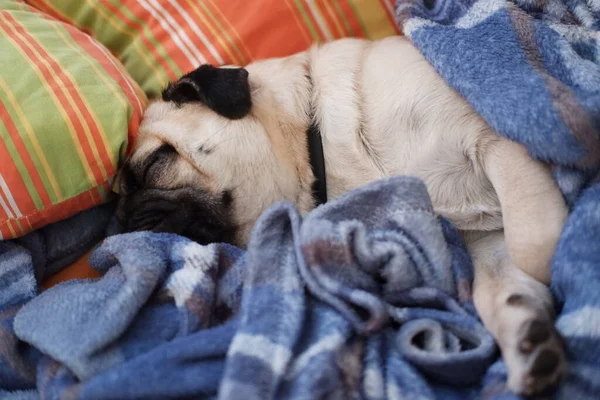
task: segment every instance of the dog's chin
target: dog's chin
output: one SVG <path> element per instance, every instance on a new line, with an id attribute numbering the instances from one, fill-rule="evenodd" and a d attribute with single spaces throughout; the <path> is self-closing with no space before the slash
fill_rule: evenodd
<path id="1" fill-rule="evenodd" d="M 236 229 L 232 221 L 230 210 L 231 198 L 230 193 L 224 193 L 219 196 L 213 196 L 201 190 L 190 188 L 182 188 L 173 190 L 153 189 L 145 189 L 137 191 L 131 195 L 120 198 L 116 214 L 117 220 L 123 232 L 147 231 L 178 234 L 201 244 L 220 243 L 234 243 L 236 238 Z"/>

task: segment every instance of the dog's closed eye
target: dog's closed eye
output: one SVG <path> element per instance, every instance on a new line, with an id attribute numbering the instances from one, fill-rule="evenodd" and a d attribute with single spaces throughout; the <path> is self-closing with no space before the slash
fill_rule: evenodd
<path id="1" fill-rule="evenodd" d="M 140 169 L 142 171 L 141 176 L 141 182 L 146 185 L 150 184 L 153 177 L 156 176 L 160 176 L 161 169 L 165 168 L 168 163 L 173 161 L 178 154 L 174 147 L 165 143 L 155 150 L 151 155 L 146 158 L 143 165 Z"/>

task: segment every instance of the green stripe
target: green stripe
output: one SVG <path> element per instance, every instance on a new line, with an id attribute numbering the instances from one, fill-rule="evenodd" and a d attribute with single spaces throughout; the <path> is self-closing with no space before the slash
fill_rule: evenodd
<path id="1" fill-rule="evenodd" d="M 3 160 L 2 162 L 8 162 L 12 161 L 19 172 L 19 174 L 37 210 L 42 210 L 44 207 L 41 199 L 29 174 L 21 156 L 9 135 L 8 130 L 4 123 L 0 119 L 0 140 L 2 140 L 6 146 L 11 156 L 11 160 Z"/>
<path id="2" fill-rule="evenodd" d="M 15 221 L 19 229 L 21 234 L 23 234 L 24 231 L 25 233 L 25 231 L 21 223 L 17 218 Z"/>
<path id="3" fill-rule="evenodd" d="M 95 0 L 82 0 L 78 1 L 66 0 L 56 0 L 52 2 L 52 6 L 77 27 L 92 33 L 95 39 L 109 48 L 125 66 L 128 72 L 144 91 L 147 95 L 152 96 L 159 94 L 169 80 L 165 70 L 161 68 L 153 53 L 139 37 L 141 31 L 130 27 L 123 21 L 115 16 L 106 6 Z M 174 61 L 168 56 L 165 49 L 152 34 L 146 23 L 141 22 L 137 17 L 118 1 L 109 0 L 111 4 L 122 10 L 125 14 L 143 27 L 142 31 L 148 40 L 156 49 L 176 75 L 182 75 L 181 71 Z M 157 67 L 158 73 L 153 72 L 139 52 L 145 49 L 144 53 Z M 137 41 L 141 49 L 140 51 L 133 44 Z M 124 30 L 119 32 L 112 23 Z"/>
<path id="4" fill-rule="evenodd" d="M 109 199 L 109 195 L 111 195 L 111 192 L 107 192 L 107 190 L 101 185 L 100 185 L 96 187 L 101 199 L 103 202 Z"/>
<path id="5" fill-rule="evenodd" d="M 371 39 L 371 36 L 362 18 L 361 14 L 358 9 L 354 1 L 352 0 L 348 0 L 348 2 L 351 7 L 352 8 L 355 15 L 358 20 L 362 30 L 365 34 L 366 39 Z"/>
<path id="6" fill-rule="evenodd" d="M 109 0 L 111 4 L 118 8 L 132 21 L 142 26 L 144 35 L 155 48 L 159 55 L 167 62 L 169 67 L 173 70 L 175 74 L 179 76 L 183 74 L 183 73 L 179 67 L 167 53 L 163 45 L 154 36 L 148 26 L 147 22 L 140 19 L 118 0 Z M 125 22 L 119 19 L 121 23 L 121 27 L 130 32 L 133 28 L 128 27 Z M 164 78 L 168 83 L 168 78 L 165 72 Z M 158 90 L 163 90 L 162 83 Z M 133 33 L 138 34 L 140 33 L 137 31 L 133 30 Z M 145 45 L 140 39 L 140 45 Z M 130 71 L 128 72 L 132 73 L 135 71 Z M 111 12 L 108 9 L 107 12 Z"/>
<path id="7" fill-rule="evenodd" d="M 336 10 L 341 18 L 345 27 L 348 31 L 351 37 L 352 36 L 356 36 L 354 31 L 351 25 L 347 19 L 340 5 L 338 0 L 334 0 L 334 5 L 336 9 Z"/>
<path id="8" fill-rule="evenodd" d="M 221 33 L 225 35 L 227 40 L 231 46 L 240 58 L 243 63 L 247 63 L 247 60 L 233 39 L 229 34 L 228 30 L 221 25 L 219 21 L 216 17 L 205 4 L 203 0 L 200 0 L 199 3 L 205 11 L 212 19 L 217 26 Z"/>
<path id="9" fill-rule="evenodd" d="M 321 42 L 321 39 L 317 31 L 310 20 L 310 17 L 309 17 L 307 12 L 302 4 L 299 0 L 295 0 L 296 5 L 301 14 L 306 26 L 307 26 L 313 38 L 316 42 Z"/>

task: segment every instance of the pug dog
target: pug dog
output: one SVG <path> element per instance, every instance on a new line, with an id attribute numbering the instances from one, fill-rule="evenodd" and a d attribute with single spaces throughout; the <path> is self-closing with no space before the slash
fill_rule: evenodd
<path id="1" fill-rule="evenodd" d="M 567 206 L 546 165 L 532 159 L 521 145 L 499 137 L 461 96 L 451 89 L 405 37 L 393 37 L 378 41 L 344 39 L 320 45 L 290 57 L 263 60 L 249 64 L 244 68 L 203 65 L 172 83 L 146 109 L 135 149 L 121 171 L 118 218 L 127 231 L 148 230 L 181 234 L 201 243 L 228 242 L 244 247 L 256 220 L 274 202 L 287 200 L 306 213 L 324 200 L 324 192 L 330 200 L 375 180 L 394 175 L 412 175 L 421 178 L 427 186 L 435 211 L 452 222 L 462 233 L 474 264 L 473 299 L 482 321 L 495 338 L 508 368 L 508 387 L 517 394 L 534 395 L 554 386 L 565 372 L 567 358 L 554 324 L 553 300 L 547 286 L 550 278 L 549 264 L 567 214 Z"/>

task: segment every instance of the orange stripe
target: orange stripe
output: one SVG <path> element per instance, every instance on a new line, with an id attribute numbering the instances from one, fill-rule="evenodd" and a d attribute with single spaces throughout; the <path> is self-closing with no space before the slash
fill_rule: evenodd
<path id="1" fill-rule="evenodd" d="M 338 2 L 342 11 L 343 11 L 344 16 L 351 26 L 354 32 L 356 37 L 365 38 L 367 33 L 362 29 L 361 24 L 354 12 L 354 10 L 347 0 L 339 0 Z"/>
<path id="2" fill-rule="evenodd" d="M 24 234 L 34 231 L 34 229 L 29 220 L 29 219 L 26 218 L 23 222 L 27 224 L 27 228 L 25 230 Z"/>
<path id="3" fill-rule="evenodd" d="M 32 36 L 27 31 L 23 26 L 10 15 L 6 15 L 7 20 L 12 20 L 14 29 L 20 36 L 25 46 L 34 50 L 31 53 L 33 57 L 29 56 L 33 62 L 36 57 L 39 61 L 43 60 L 47 63 L 50 74 L 48 81 L 53 82 L 60 81 L 61 92 L 64 93 L 64 88 L 69 96 L 65 96 L 73 112 L 69 115 L 74 117 L 80 123 L 79 132 L 82 145 L 87 144 L 89 147 L 89 155 L 86 154 L 87 160 L 93 172 L 96 179 L 96 184 L 103 181 L 114 173 L 114 166 L 110 158 L 109 151 L 104 141 L 99 127 L 90 112 L 84 105 L 84 101 L 80 94 L 76 89 L 77 85 L 67 77 L 64 71 L 60 66 Z M 86 139 L 83 123 L 88 128 L 100 160 L 96 158 L 91 143 Z M 96 161 L 91 164 L 90 161 Z M 79 120 L 83 117 L 83 121 Z"/>
<path id="4" fill-rule="evenodd" d="M 135 112 L 135 106 L 128 125 L 128 145 L 125 152 L 127 155 L 132 153 L 144 110 L 142 104 L 146 99 L 145 95 L 137 85 L 135 82 L 130 82 L 134 89 L 133 95 L 133 100 L 137 106 L 138 112 Z M 108 61 L 120 74 L 122 78 L 122 83 L 127 87 L 127 91 L 131 93 L 131 89 L 127 83 L 129 82 L 129 78 L 118 66 L 118 61 L 115 60 L 114 65 L 111 61 L 110 55 L 104 48 L 100 47 L 100 49 L 103 49 Z M 118 157 L 123 157 L 120 153 Z M 89 40 L 93 40 L 90 36 Z"/>
<path id="5" fill-rule="evenodd" d="M 137 87 L 137 83 L 129 78 L 118 66 L 119 60 L 113 60 L 109 52 L 89 42 L 92 38 L 86 37 L 88 40 L 88 47 L 86 51 L 100 62 L 104 70 L 109 76 L 113 78 L 127 98 L 132 108 L 133 112 L 129 128 L 136 131 L 140 123 L 141 117 L 144 111 L 144 104 L 146 99 L 144 93 Z M 104 56 L 104 61 L 99 57 Z M 81 41 L 86 40 L 82 38 Z M 98 54 L 94 55 L 96 51 Z"/>
<path id="6" fill-rule="evenodd" d="M 64 27 L 71 37 L 86 53 L 90 55 L 99 62 L 102 68 L 119 86 L 128 100 L 135 113 L 135 108 L 140 116 L 143 112 L 140 99 L 133 90 L 134 83 L 126 81 L 128 80 L 109 58 L 109 56 L 91 43 L 88 38 L 80 34 L 78 30 L 72 26 L 68 25 L 64 25 Z M 139 125 L 139 118 L 132 118 L 132 121 L 136 120 Z"/>
<path id="7" fill-rule="evenodd" d="M 165 71 L 170 80 L 174 80 L 178 78 L 178 74 L 170 67 L 167 61 L 160 53 L 157 48 L 153 46 L 146 33 L 143 25 L 127 17 L 121 8 L 116 7 L 107 0 L 100 0 L 100 2 L 125 24 L 128 27 L 135 30 L 139 35 L 142 42 L 154 57 L 154 58 Z M 136 2 L 131 2 L 126 8 L 143 21 L 147 21 L 151 16 L 147 11 Z M 163 45 L 167 54 L 171 57 L 165 45 Z M 137 14 L 135 11 L 144 13 L 146 16 Z M 131 35 L 131 36 L 135 41 L 135 36 Z"/>
<path id="8" fill-rule="evenodd" d="M 91 30 L 83 26 L 78 22 L 66 15 L 62 14 L 61 10 L 56 9 L 52 4 L 35 0 L 27 0 L 36 5 L 34 10 L 46 16 L 49 16 L 67 24 L 75 26 L 81 31 L 91 37 L 95 38 L 96 36 L 93 28 Z M 171 67 L 166 63 L 157 63 L 162 67 L 168 68 L 167 73 L 168 79 L 175 79 L 178 75 L 172 71 Z M 139 36 L 145 44 L 147 42 L 149 51 L 152 55 L 154 47 L 146 40 L 146 35 L 140 30 Z M 136 35 L 135 33 L 128 33 L 122 30 L 120 32 L 124 33 L 130 37 L 135 39 Z M 96 0 L 92 0 L 91 7 L 95 10 L 99 10 L 98 5 L 99 4 L 92 2 Z M 104 13 L 98 12 L 105 22 L 109 22 L 108 21 Z M 137 4 L 136 2 L 128 3 L 128 9 Z M 164 43 L 166 42 L 162 41 L 157 38 L 157 42 Z M 148 64 L 148 59 L 141 58 Z M 131 43 L 136 43 L 133 39 Z M 147 19 L 152 17 L 148 15 Z M 152 70 L 157 73 L 156 69 Z M 139 50 L 137 53 L 141 55 Z M 168 47 L 162 46 L 166 49 Z M 162 78 L 158 77 L 160 81 Z M 161 31 L 159 26 L 159 32 Z"/>
<path id="9" fill-rule="evenodd" d="M 10 223 L 13 227 L 17 222 L 23 224 L 24 228 L 23 230 L 25 234 L 41 228 L 51 223 L 68 218 L 82 211 L 90 208 L 101 203 L 99 202 L 93 202 L 89 192 L 98 191 L 94 188 L 80 194 L 56 205 L 45 208 L 34 212 L 17 219 L 11 219 L 4 221 L 0 221 L 0 229 L 5 229 Z M 106 186 L 106 183 L 101 184 Z"/>
<path id="10" fill-rule="evenodd" d="M 320 41 L 326 41 L 326 35 L 325 33 L 318 22 L 313 14 L 311 7 L 308 6 L 307 1 L 315 1 L 313 0 L 299 0 L 310 22 L 314 28 L 318 36 Z M 299 7 L 296 4 L 295 8 Z M 317 9 L 318 11 L 318 7 L 316 7 Z"/>
<path id="11" fill-rule="evenodd" d="M 29 11 L 46 13 L 53 16 L 53 17 L 58 18 L 60 19 L 61 15 L 57 13 L 55 9 L 52 8 L 48 5 L 43 2 L 40 2 L 36 0 L 27 0 L 27 2 L 20 2 L 20 4 L 25 5 L 29 10 Z"/>
<path id="12" fill-rule="evenodd" d="M 241 37 L 237 29 L 226 17 L 223 13 L 221 7 L 217 7 L 213 0 L 206 0 L 205 5 L 208 8 L 212 9 L 213 15 L 218 15 L 221 22 L 225 29 L 232 33 L 237 41 L 234 45 L 238 45 L 239 49 L 242 53 L 241 55 L 243 59 L 242 64 L 248 63 L 251 58 L 251 54 L 243 39 Z"/>
<path id="13" fill-rule="evenodd" d="M 4 140 L 0 140 L 0 160 L 4 160 L 0 164 L 0 172 L 3 176 L 21 212 L 25 214 L 36 209 L 35 204 L 19 171 L 14 163 Z M 34 169 L 35 173 L 37 173 L 37 169 Z"/>
<path id="14" fill-rule="evenodd" d="M 299 28 L 305 40 L 308 47 L 314 43 L 314 41 L 311 36 L 310 32 L 308 28 L 303 21 L 302 15 L 295 5 L 293 4 L 293 0 L 285 0 L 288 11 L 294 19 L 296 24 Z"/>
<path id="15" fill-rule="evenodd" d="M 240 43 L 246 50 L 248 54 L 248 61 L 270 57 L 288 56 L 297 52 L 304 50 L 312 44 L 312 40 L 307 35 L 302 25 L 294 22 L 295 18 L 286 3 L 290 0 L 269 2 L 268 13 L 269 19 L 264 18 L 265 13 L 262 8 L 258 9 L 254 3 L 250 2 L 239 3 L 232 1 L 223 2 L 219 1 L 217 3 L 222 15 L 233 26 L 237 28 L 237 34 L 240 38 Z M 263 26 L 257 27 L 256 20 L 262 18 Z M 291 38 L 290 41 L 284 38 Z"/>
<path id="16" fill-rule="evenodd" d="M 30 11 L 40 14 L 49 16 L 54 19 L 60 21 L 71 24 L 72 23 L 67 16 L 63 14 L 51 4 L 42 1 L 34 0 L 27 0 L 27 3 L 22 3 L 28 7 Z M 88 34 L 90 32 L 85 32 Z"/>
<path id="17" fill-rule="evenodd" d="M 52 204 L 41 178 L 33 162 L 16 126 L 14 124 L 8 112 L 3 103 L 0 102 L 0 120 L 2 120 L 15 146 L 17 151 L 21 157 L 24 164 L 38 194 L 44 206 L 46 207 Z M 25 188 L 21 187 L 18 192 L 12 194 L 15 196 L 19 196 L 23 193 L 27 193 L 28 197 L 30 192 Z M 8 155 L 7 158 L 2 157 L 2 160 L 12 160 L 3 142 L 3 147 L 0 147 L 0 151 L 6 151 L 4 155 Z M 32 202 L 28 205 L 30 210 L 36 210 L 30 197 L 28 198 Z M 23 198 L 19 197 L 17 201 L 18 205 Z M 9 175 L 7 170 L 7 176 L 11 176 L 14 172 Z"/>
<path id="18" fill-rule="evenodd" d="M 158 8 L 155 4 L 149 4 L 155 11 L 165 22 L 169 24 L 172 29 L 179 38 L 183 45 L 194 58 L 198 58 L 198 54 L 206 59 L 207 63 L 212 64 L 220 64 L 216 57 L 209 51 L 207 46 L 202 40 L 191 28 L 183 16 L 170 2 L 164 1 L 159 1 L 158 4 L 162 7 Z M 184 32 L 191 41 L 191 42 L 184 37 Z M 198 65 L 193 65 L 192 68 L 198 67 Z M 206 35 L 206 31 L 201 30 Z M 210 44 L 214 46 L 214 43 L 210 42 Z M 170 16 L 169 20 L 166 15 Z M 197 28 L 201 29 L 201 25 Z"/>
<path id="19" fill-rule="evenodd" d="M 18 236 L 15 231 L 14 226 L 14 221 L 12 220 L 8 220 L 6 224 L 10 233 L 9 237 L 18 237 Z"/>
<path id="20" fill-rule="evenodd" d="M 0 203 L 3 203 L 2 202 L 8 207 L 8 211 L 4 208 L 5 207 L 0 206 L 0 221 L 5 220 L 10 218 L 9 213 L 7 212 L 10 211 L 14 211 L 10 205 L 8 199 L 4 194 L 4 193 L 0 188 Z"/>
<path id="21" fill-rule="evenodd" d="M 5 207 L 0 206 L 0 221 L 5 220 L 9 218 L 9 214 L 7 212 L 4 208 Z M 3 192 L 1 190 L 0 193 L 0 203 L 3 202 L 6 204 L 8 204 L 7 199 L 3 196 Z M 2 240 L 0 237 L 0 241 Z M 0 232 L 1 234 L 1 230 Z"/>
<path id="22" fill-rule="evenodd" d="M 196 68 L 199 60 L 197 60 L 198 56 L 192 49 L 188 42 L 178 31 L 184 31 L 176 26 L 180 24 L 174 16 L 164 12 L 164 3 L 159 2 L 158 6 L 150 0 L 145 1 L 146 6 L 154 12 L 154 16 L 148 11 L 148 17 L 146 21 L 150 19 L 155 21 L 155 26 L 159 29 L 158 33 L 162 33 L 163 38 L 159 40 L 163 43 L 171 43 L 173 51 L 177 52 L 173 57 L 176 61 L 177 65 L 185 72 Z"/>
<path id="23" fill-rule="evenodd" d="M 62 25 L 74 42 L 78 44 L 81 49 L 98 61 L 101 67 L 117 84 L 121 89 L 129 101 L 130 105 L 134 108 L 137 106 L 139 114 L 143 113 L 143 108 L 141 104 L 143 97 L 141 90 L 139 94 L 135 92 L 134 87 L 137 85 L 117 67 L 118 60 L 113 60 L 107 50 L 102 52 L 103 45 L 99 43 L 96 47 L 91 41 L 96 41 L 90 35 L 82 36 L 80 30 L 69 24 L 63 23 Z M 42 18 L 53 21 L 52 17 L 44 14 Z"/>
<path id="24" fill-rule="evenodd" d="M 170 59 L 185 73 L 198 66 L 192 64 L 184 52 L 176 44 L 168 30 L 163 27 L 157 18 L 156 18 L 137 1 L 128 4 L 128 9 L 136 14 L 145 23 L 152 33 L 156 40 L 162 44 Z M 164 16 L 157 12 L 153 5 L 149 4 L 156 14 L 164 20 Z M 172 29 L 173 29 L 170 24 L 167 25 Z"/>
<path id="25" fill-rule="evenodd" d="M 77 24 L 76 21 L 72 20 L 66 15 L 60 14 L 58 10 L 52 9 L 50 5 L 44 10 L 39 10 L 38 13 L 45 18 L 49 20 L 55 20 L 64 23 L 64 24 L 76 26 L 76 28 L 85 34 L 91 37 L 94 37 L 94 31 L 89 29 L 86 27 Z"/>
<path id="26" fill-rule="evenodd" d="M 342 38 L 346 36 L 343 26 L 330 3 L 330 0 L 322 1 L 322 6 L 326 12 L 322 12 L 322 15 L 330 29 L 331 32 L 334 38 Z M 335 30 L 330 28 L 335 27 Z"/>
<path id="27" fill-rule="evenodd" d="M 23 225 L 18 221 L 16 221 L 16 226 L 17 224 L 18 230 L 17 235 L 20 236 L 24 235 L 25 230 L 23 229 Z"/>
<path id="28" fill-rule="evenodd" d="M 129 119 L 128 126 L 128 147 L 127 154 L 130 154 L 133 148 L 140 124 L 142 116 L 144 111 L 143 106 L 145 99 L 143 92 L 136 93 L 135 89 L 138 85 L 134 82 L 130 81 L 128 77 L 117 67 L 118 60 L 112 60 L 110 55 L 107 51 L 103 52 L 100 47 L 95 46 L 89 41 L 94 39 L 88 37 L 84 38 L 80 35 L 74 32 L 73 39 L 77 41 L 82 41 L 81 46 L 93 57 L 100 62 L 104 70 L 115 80 L 126 97 L 132 109 L 132 113 Z M 87 44 L 83 43 L 87 38 Z M 104 56 L 104 61 L 100 59 Z"/>
<path id="29" fill-rule="evenodd" d="M 399 29 L 397 25 L 395 20 L 395 16 L 391 13 L 389 8 L 391 1 L 387 0 L 379 0 L 380 4 L 381 2 L 381 7 L 383 8 L 386 15 L 387 16 L 390 23 L 395 29 L 399 34 Z M 394 9 L 394 5 L 392 3 L 391 6 L 392 11 Z"/>
<path id="30" fill-rule="evenodd" d="M 94 204 L 100 204 L 102 201 L 102 199 L 99 192 L 99 190 L 97 187 L 87 192 L 90 194 L 90 201 Z"/>
<path id="31" fill-rule="evenodd" d="M 12 234 L 11 233 L 8 229 L 8 226 L 5 224 L 0 223 L 0 233 L 2 234 L 2 238 L 4 238 L 4 240 L 11 238 L 12 238 Z"/>
<path id="32" fill-rule="evenodd" d="M 199 27 L 206 26 L 208 29 L 204 33 L 207 38 L 213 45 L 220 54 L 227 53 L 228 58 L 224 57 L 224 64 L 230 64 L 241 65 L 243 61 L 237 56 L 233 50 L 227 43 L 217 27 L 210 16 L 201 12 L 197 5 L 192 2 L 189 5 L 193 12 L 193 14 L 187 13 L 193 19 Z M 194 19 L 194 15 L 200 20 Z"/>
<path id="33" fill-rule="evenodd" d="M 168 1 L 159 1 L 158 3 L 162 8 L 158 8 L 155 4 L 149 4 L 155 11 L 171 28 L 179 38 L 183 45 L 194 58 L 198 57 L 197 53 L 204 57 L 209 64 L 218 64 L 218 62 L 214 55 L 210 53 L 210 52 L 202 40 L 192 29 L 181 13 Z M 183 33 L 184 33 L 190 38 L 191 42 L 186 39 Z M 198 65 L 194 65 L 193 68 L 199 67 Z M 171 18 L 167 19 L 166 15 L 167 15 Z M 202 29 L 202 33 L 207 34 Z M 198 28 L 201 29 L 201 23 Z M 152 2 L 148 0 L 148 4 Z"/>

